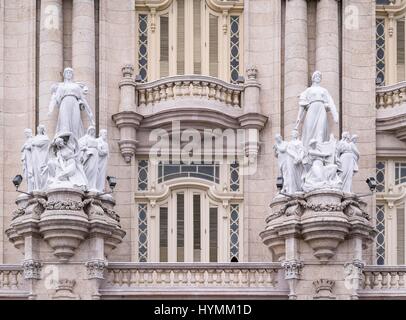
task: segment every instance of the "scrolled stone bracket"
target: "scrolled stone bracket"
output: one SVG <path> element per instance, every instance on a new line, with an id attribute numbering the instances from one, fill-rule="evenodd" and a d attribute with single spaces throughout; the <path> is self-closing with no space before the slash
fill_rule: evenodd
<path id="1" fill-rule="evenodd" d="M 29 280 L 33 279 L 36 280 L 40 280 L 41 278 L 42 264 L 40 261 L 31 259 L 23 261 L 22 265 L 23 269 L 23 273 L 24 279 Z"/>
<path id="2" fill-rule="evenodd" d="M 108 265 L 108 261 L 96 259 L 96 260 L 87 261 L 85 265 L 87 269 L 88 279 L 104 279 L 104 272 Z"/>

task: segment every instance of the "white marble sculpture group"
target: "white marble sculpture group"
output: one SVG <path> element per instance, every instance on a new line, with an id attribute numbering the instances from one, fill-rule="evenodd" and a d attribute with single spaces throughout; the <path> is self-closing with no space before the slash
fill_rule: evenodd
<path id="1" fill-rule="evenodd" d="M 58 120 L 54 139 L 50 141 L 46 133 L 45 125 L 39 125 L 37 129 L 37 135 L 33 136 L 32 129 L 24 129 L 26 140 L 21 150 L 24 176 L 27 182 L 28 192 L 37 191 L 44 191 L 55 187 L 78 188 L 93 192 L 104 192 L 109 149 L 106 130 L 100 130 L 100 136 L 96 139 L 96 130 L 94 126 L 94 119 L 92 111 L 85 98 L 87 91 L 86 86 L 73 81 L 73 72 L 72 68 L 66 68 L 63 73 L 64 82 L 52 86 L 52 96 L 49 108 L 50 115 L 55 107 L 59 108 Z M 87 113 L 91 125 L 85 134 L 81 117 L 82 109 Z"/>
<path id="2" fill-rule="evenodd" d="M 330 112 L 335 123 L 338 123 L 338 114 L 333 100 L 328 91 L 320 86 L 321 78 L 321 73 L 317 70 L 312 77 L 312 85 L 301 94 L 299 100 L 299 112 L 295 127 L 292 133 L 291 141 L 284 141 L 280 135 L 276 136 L 274 148 L 283 182 L 282 192 L 291 195 L 300 192 L 309 192 L 320 189 L 338 189 L 347 193 L 351 192 L 353 174 L 358 171 L 358 165 L 359 153 L 356 145 L 357 139 L 356 135 L 351 136 L 349 132 L 343 132 L 341 141 L 337 141 L 330 132 L 328 121 L 328 112 Z M 301 140 L 299 138 L 299 128 L 301 124 L 302 128 Z"/>

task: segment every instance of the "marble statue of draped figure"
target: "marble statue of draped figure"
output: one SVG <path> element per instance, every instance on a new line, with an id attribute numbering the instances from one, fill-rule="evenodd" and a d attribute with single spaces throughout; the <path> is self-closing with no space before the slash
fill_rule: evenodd
<path id="1" fill-rule="evenodd" d="M 319 85 L 322 79 L 321 72 L 315 71 L 312 77 L 312 86 L 308 88 L 302 93 L 300 94 L 299 103 L 299 111 L 295 127 L 297 131 L 302 123 L 301 140 L 306 149 L 309 145 L 310 140 L 314 139 L 318 142 L 324 142 L 329 140 L 330 132 L 327 115 L 329 110 L 335 123 L 338 123 L 338 114 L 333 99 L 327 90 Z"/>
<path id="2" fill-rule="evenodd" d="M 107 141 L 107 130 L 103 129 L 101 130 L 100 131 L 100 135 L 98 139 L 97 138 L 98 144 L 98 160 L 99 158 L 98 166 L 98 170 L 96 187 L 99 192 L 104 192 L 107 172 L 107 168 L 109 152 L 109 147 Z"/>
<path id="3" fill-rule="evenodd" d="M 87 187 L 87 179 L 79 159 L 79 145 L 75 136 L 71 132 L 61 133 L 56 136 L 52 142 L 50 148 L 50 158 L 48 162 L 48 167 L 49 177 L 48 181 L 50 185 L 49 187 L 64 187 L 73 188 L 77 187 L 83 189 Z"/>
<path id="4" fill-rule="evenodd" d="M 95 127 L 91 126 L 87 129 L 87 134 L 80 139 L 79 138 L 80 157 L 87 179 L 88 183 L 87 188 L 88 186 L 89 191 L 97 192 L 98 166 L 99 168 L 99 152 L 98 147 L 99 143 L 96 137 L 96 132 Z"/>
<path id="5" fill-rule="evenodd" d="M 319 189 L 327 188 L 336 189 L 340 189 L 342 183 L 340 178 L 337 173 L 338 168 L 336 164 L 327 162 L 327 159 L 333 155 L 326 152 L 322 152 L 319 147 L 317 139 L 312 139 L 309 143 L 309 148 L 306 155 L 307 159 L 306 162 L 310 164 L 310 168 L 304 177 L 303 191 L 308 192 Z"/>
<path id="6" fill-rule="evenodd" d="M 52 97 L 49 106 L 49 115 L 52 113 L 55 107 L 59 107 L 58 122 L 57 120 L 56 135 L 57 135 L 63 132 L 70 132 L 74 135 L 76 139 L 80 139 L 84 134 L 84 130 L 81 115 L 81 110 L 85 110 L 88 116 L 90 122 L 94 127 L 94 117 L 90 107 L 85 97 L 88 90 L 87 87 L 79 83 L 73 82 L 73 69 L 69 68 L 66 68 L 63 74 L 64 78 L 64 82 L 57 84 L 52 87 Z"/>
<path id="7" fill-rule="evenodd" d="M 44 125 L 39 125 L 37 129 L 37 134 L 32 140 L 32 159 L 33 167 L 34 185 L 34 189 L 39 191 L 43 191 L 46 187 L 47 182 L 48 178 L 48 171 L 46 170 L 47 166 L 48 158 L 49 147 L 50 141 L 46 133 L 46 129 Z"/>
<path id="8" fill-rule="evenodd" d="M 337 145 L 336 153 L 337 155 L 337 160 L 339 168 L 339 175 L 342 181 L 342 191 L 347 193 L 351 193 L 352 183 L 354 173 L 358 171 L 358 167 L 357 162 L 359 157 L 359 153 L 355 144 L 352 140 L 352 138 L 349 132 L 343 132 L 342 138 Z"/>
<path id="9" fill-rule="evenodd" d="M 21 150 L 21 159 L 23 166 L 23 175 L 26 180 L 27 186 L 27 192 L 29 193 L 33 191 L 35 187 L 34 178 L 33 166 L 32 155 L 32 146 L 33 134 L 31 129 L 26 129 L 25 128 L 24 133 L 26 140 Z"/>
<path id="10" fill-rule="evenodd" d="M 293 194 L 293 193 L 302 191 L 302 182 L 303 166 L 301 162 L 303 157 L 304 153 L 303 147 L 300 140 L 298 140 L 298 135 L 297 131 L 292 131 L 292 140 L 289 142 L 283 141 L 281 135 L 276 135 L 275 139 L 276 143 L 274 146 L 275 154 L 276 158 L 277 156 L 280 173 L 283 178 L 283 186 L 282 191 L 288 194 Z"/>

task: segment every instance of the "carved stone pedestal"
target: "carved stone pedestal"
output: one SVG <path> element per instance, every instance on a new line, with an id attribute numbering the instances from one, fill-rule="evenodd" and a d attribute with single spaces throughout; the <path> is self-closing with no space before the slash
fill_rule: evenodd
<path id="1" fill-rule="evenodd" d="M 347 280 L 354 275 L 348 275 L 349 266 L 357 266 L 350 270 L 357 270 L 358 275 L 362 269 L 363 251 L 372 240 L 375 233 L 369 216 L 364 209 L 366 204 L 352 194 L 344 194 L 340 191 L 326 189 L 304 194 L 298 194 L 293 197 L 287 197 L 279 195 L 270 204 L 271 212 L 266 219 L 266 228 L 260 235 L 264 243 L 272 253 L 274 261 L 281 261 L 286 270 L 285 277 L 290 287 L 290 299 L 314 299 L 356 299 L 357 281 Z M 314 287 L 315 292 L 314 296 L 309 296 L 309 285 Z"/>
<path id="2" fill-rule="evenodd" d="M 100 195 L 71 188 L 53 188 L 44 193 L 35 193 L 31 196 L 25 195 L 19 197 L 16 202 L 18 208 L 14 211 L 12 223 L 6 233 L 10 240 L 24 255 L 22 262 L 24 273 L 24 278 L 31 281 L 32 296 L 39 299 L 93 299 L 99 296 L 98 290 L 100 283 L 104 276 L 104 269 L 108 263 L 107 258 L 109 254 L 122 240 L 125 234 L 120 225 L 120 217 L 114 212 L 115 201 L 111 195 Z M 78 295 L 81 291 L 92 293 L 88 296 Z"/>

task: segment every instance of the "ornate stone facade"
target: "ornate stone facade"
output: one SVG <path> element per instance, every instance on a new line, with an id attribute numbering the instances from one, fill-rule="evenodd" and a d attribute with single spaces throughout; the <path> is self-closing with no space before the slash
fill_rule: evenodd
<path id="1" fill-rule="evenodd" d="M 405 196 L 400 158 L 406 159 L 403 118 L 404 85 L 397 83 L 393 54 L 379 59 L 388 64 L 377 71 L 376 51 L 394 48 L 395 20 L 404 10 L 399 0 L 387 7 L 362 0 L 288 0 L 284 1 L 252 0 L 247 1 L 205 0 L 198 1 L 158 0 L 95 0 L 0 0 L 0 298 L 43 299 L 101 299 L 106 298 L 187 297 L 191 286 L 201 298 L 226 297 L 280 299 L 364 299 L 386 297 L 406 297 L 404 266 L 397 266 L 403 257 L 385 249 L 397 246 L 392 234 L 400 233 L 402 221 L 399 213 Z M 328 99 L 321 104 L 335 114 L 329 118 L 329 131 L 339 140 L 344 132 L 350 131 L 333 162 L 339 175 L 346 170 L 346 188 L 317 188 L 304 192 L 290 188 L 278 196 L 279 167 L 272 148 L 278 133 L 282 141 L 289 140 L 298 119 L 299 95 L 305 91 L 315 70 L 320 70 Z M 376 158 L 383 158 L 386 183 L 378 180 L 379 195 L 371 195 L 365 180 L 376 175 Z M 359 160 L 348 156 L 353 137 L 360 155 Z M 384 43 L 376 42 L 375 15 L 385 30 L 377 35 Z M 376 88 L 375 70 L 385 77 L 385 86 Z M 13 185 L 12 178 L 20 173 L 24 181 Z M 39 159 L 29 166 L 32 154 Z M 377 261 L 387 263 L 391 266 L 376 266 Z M 292 135 L 295 144 L 302 138 Z M 302 101 L 313 98 L 303 94 Z"/>

